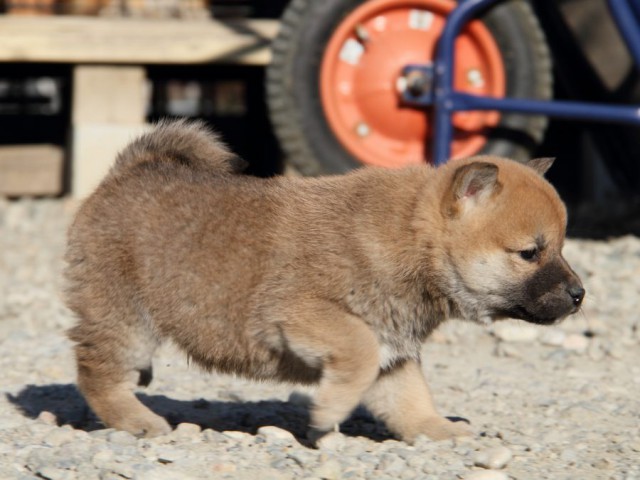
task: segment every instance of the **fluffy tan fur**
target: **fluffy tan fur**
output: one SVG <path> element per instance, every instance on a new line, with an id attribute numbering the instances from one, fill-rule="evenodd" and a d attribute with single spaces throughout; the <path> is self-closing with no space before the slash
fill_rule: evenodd
<path id="1" fill-rule="evenodd" d="M 523 309 L 533 322 L 548 323 L 575 311 L 577 301 L 566 290 L 579 288 L 579 281 L 560 256 L 567 214 L 557 194 L 535 169 L 505 159 L 485 157 L 452 162 L 439 169 L 421 166 L 396 170 L 362 169 L 341 177 L 260 179 L 239 175 L 240 162 L 200 124 L 164 123 L 132 144 L 119 157 L 110 174 L 81 207 L 69 232 L 67 302 L 80 319 L 69 335 L 76 343 L 79 387 L 94 411 L 107 425 L 139 435 L 158 435 L 171 430 L 167 422 L 139 402 L 129 380 L 132 372 L 140 372 L 141 383 L 148 383 L 153 352 L 161 342 L 170 338 L 203 368 L 255 378 L 319 384 L 311 415 L 312 428 L 322 433 L 341 421 L 361 402 L 402 438 L 410 442 L 422 433 L 436 440 L 469 433 L 466 425 L 449 421 L 437 414 L 420 367 L 420 347 L 432 330 L 450 316 L 487 323 Z M 525 260 L 518 253 L 542 241 L 536 262 Z"/>

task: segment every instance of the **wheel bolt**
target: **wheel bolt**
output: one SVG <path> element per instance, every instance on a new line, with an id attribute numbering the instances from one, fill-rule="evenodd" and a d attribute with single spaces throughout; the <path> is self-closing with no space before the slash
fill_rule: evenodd
<path id="1" fill-rule="evenodd" d="M 475 87 L 480 87 L 484 86 L 484 79 L 482 73 L 479 69 L 474 68 L 467 71 L 467 80 L 469 84 Z"/>
<path id="2" fill-rule="evenodd" d="M 364 137 L 368 136 L 370 132 L 370 128 L 369 125 L 364 122 L 359 122 L 356 126 L 355 130 L 357 135 L 360 137 Z"/>
<path id="3" fill-rule="evenodd" d="M 412 96 L 417 97 L 423 94 L 427 91 L 430 86 L 430 80 L 422 73 L 418 71 L 411 71 L 406 77 L 406 87 Z"/>
<path id="4" fill-rule="evenodd" d="M 355 28 L 355 33 L 356 37 L 361 41 L 359 42 L 365 43 L 369 41 L 370 37 L 368 32 L 366 28 L 361 24 L 357 24 Z"/>

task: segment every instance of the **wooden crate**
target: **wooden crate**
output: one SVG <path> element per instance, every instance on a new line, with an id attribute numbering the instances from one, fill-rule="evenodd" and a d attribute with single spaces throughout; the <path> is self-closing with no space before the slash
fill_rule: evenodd
<path id="1" fill-rule="evenodd" d="M 8 14 L 13 15 L 51 15 L 54 13 L 56 6 L 56 0 L 5 0 L 5 7 Z"/>
<path id="2" fill-rule="evenodd" d="M 63 192 L 63 164 L 64 156 L 62 148 L 54 145 L 25 145 L 23 146 L 0 146 L 0 195 L 7 196 L 20 196 L 27 195 L 42 196 L 57 195 Z"/>

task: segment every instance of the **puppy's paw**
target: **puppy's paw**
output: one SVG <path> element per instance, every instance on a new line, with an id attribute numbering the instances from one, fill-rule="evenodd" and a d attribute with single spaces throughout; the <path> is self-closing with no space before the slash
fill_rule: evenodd
<path id="1" fill-rule="evenodd" d="M 310 448 L 316 449 L 320 448 L 318 444 L 321 439 L 329 433 L 329 431 L 316 429 L 316 428 L 311 427 L 306 431 L 306 436 L 303 440 L 304 445 Z"/>
<path id="2" fill-rule="evenodd" d="M 339 435 L 339 429 L 337 424 L 330 430 L 325 430 L 312 427 L 309 428 L 306 435 L 306 443 L 308 447 L 315 448 L 322 448 L 326 440 L 329 439 L 329 443 L 333 433 Z"/>
<path id="3" fill-rule="evenodd" d="M 425 435 L 430 439 L 436 441 L 451 439 L 458 437 L 473 436 L 474 432 L 468 423 L 461 421 L 453 422 L 444 417 L 434 416 L 418 424 L 414 430 L 402 436 L 403 440 L 409 443 L 413 443 L 419 435 Z"/>
<path id="4" fill-rule="evenodd" d="M 322 431 L 312 428 L 308 430 L 304 444 L 310 448 L 333 451 L 334 450 L 339 450 L 345 446 L 345 436 L 336 429 L 329 431 Z"/>
<path id="5" fill-rule="evenodd" d="M 143 418 L 129 419 L 123 421 L 113 426 L 114 428 L 126 431 L 139 438 L 143 437 L 150 438 L 167 434 L 171 432 L 172 428 L 164 418 L 156 415 L 148 415 Z"/>

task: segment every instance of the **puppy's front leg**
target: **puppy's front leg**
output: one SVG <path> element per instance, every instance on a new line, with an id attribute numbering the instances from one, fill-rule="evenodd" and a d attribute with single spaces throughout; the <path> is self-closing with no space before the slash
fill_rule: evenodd
<path id="1" fill-rule="evenodd" d="M 287 322 L 283 330 L 290 349 L 310 365 L 319 365 L 322 370 L 321 380 L 312 406 L 310 439 L 315 440 L 344 420 L 361 401 L 364 393 L 372 386 L 379 374 L 379 348 L 377 338 L 370 328 L 358 317 L 348 314 L 330 304 L 314 304 L 305 304 L 295 322 Z"/>
<path id="2" fill-rule="evenodd" d="M 364 404 L 372 413 L 385 422 L 390 430 L 401 437 L 405 441 L 412 443 L 419 435 L 423 434 L 434 440 L 441 440 L 461 436 L 472 435 L 471 429 L 463 422 L 452 422 L 438 414 L 435 408 L 424 376 L 418 363 L 412 360 L 408 360 L 389 371 L 382 373 L 376 382 L 364 395 Z"/>

